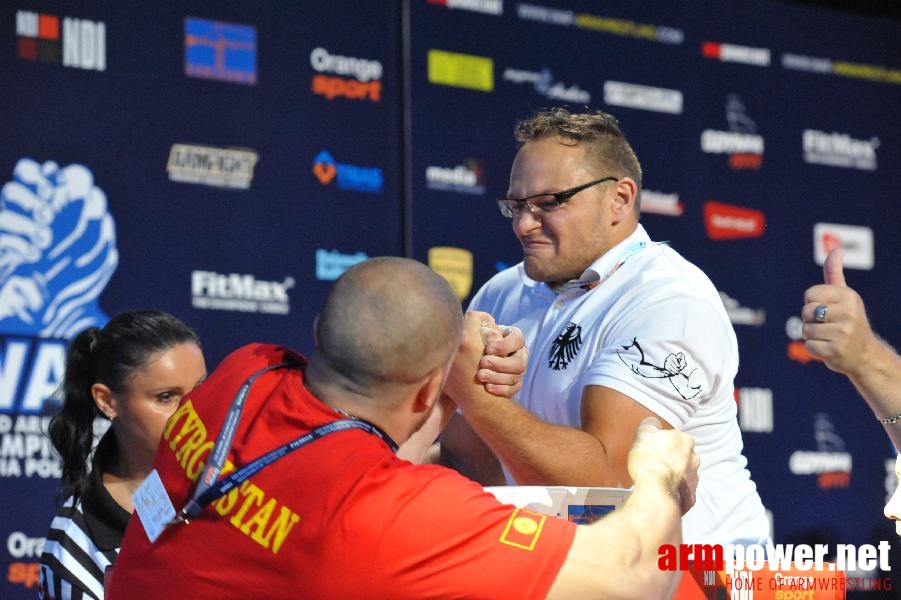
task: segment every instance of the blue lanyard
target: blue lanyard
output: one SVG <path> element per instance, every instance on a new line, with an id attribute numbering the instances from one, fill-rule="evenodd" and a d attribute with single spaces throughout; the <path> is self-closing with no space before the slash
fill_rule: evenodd
<path id="1" fill-rule="evenodd" d="M 282 363 L 261 369 L 251 374 L 238 390 L 227 413 L 225 421 L 191 498 L 178 514 L 173 522 L 187 524 L 197 517 L 203 508 L 216 500 L 264 468 L 291 452 L 332 433 L 350 429 L 361 429 L 383 440 L 395 453 L 398 448 L 397 444 L 377 426 L 362 420 L 354 419 L 346 419 L 335 421 L 319 427 L 253 460 L 233 473 L 221 479 L 217 479 L 225 462 L 233 440 L 246 398 L 255 380 L 264 373 L 281 368 L 300 368 L 296 363 Z"/>

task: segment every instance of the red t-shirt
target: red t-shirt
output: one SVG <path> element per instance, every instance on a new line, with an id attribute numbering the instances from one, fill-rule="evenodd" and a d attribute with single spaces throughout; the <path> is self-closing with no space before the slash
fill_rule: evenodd
<path id="1" fill-rule="evenodd" d="M 129 524 L 106 597 L 113 600 L 179 598 L 375 598 L 544 598 L 562 565 L 573 540 L 575 524 L 502 504 L 478 485 L 451 470 L 437 466 L 418 466 L 397 458 L 385 441 L 363 430 L 353 429 L 330 434 L 285 456 L 204 509 L 192 524 L 168 527 L 152 545 L 136 515 Z M 154 464 L 177 511 L 193 493 L 196 479 L 212 447 L 236 391 L 249 375 L 267 365 L 282 363 L 287 355 L 302 363 L 304 359 L 281 348 L 260 344 L 243 347 L 227 357 L 206 382 L 189 394 L 167 425 Z M 259 376 L 249 395 L 228 458 L 239 467 L 317 427 L 344 417 L 309 394 L 300 369 L 281 369 Z"/>

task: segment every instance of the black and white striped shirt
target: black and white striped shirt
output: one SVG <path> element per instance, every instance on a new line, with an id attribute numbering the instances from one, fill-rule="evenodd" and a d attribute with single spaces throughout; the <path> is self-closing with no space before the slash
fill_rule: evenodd
<path id="1" fill-rule="evenodd" d="M 64 600 L 103 599 L 104 570 L 115 562 L 130 514 L 113 500 L 103 485 L 101 471 L 95 462 L 86 492 L 76 505 L 70 497 L 60 509 L 51 524 L 40 560 L 40 583 L 38 597 L 44 600 Z"/>

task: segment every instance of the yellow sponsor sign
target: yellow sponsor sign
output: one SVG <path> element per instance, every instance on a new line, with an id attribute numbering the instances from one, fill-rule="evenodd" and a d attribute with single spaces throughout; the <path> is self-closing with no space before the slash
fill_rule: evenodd
<path id="1" fill-rule="evenodd" d="M 492 92 L 494 88 L 494 65 L 492 59 L 486 57 L 435 50 L 428 50 L 428 81 L 433 84 L 437 84 L 463 88 L 486 92 Z"/>
<path id="2" fill-rule="evenodd" d="M 472 287 L 473 273 L 473 256 L 471 252 L 462 248 L 450 247 L 433 247 L 428 250 L 428 264 L 431 269 L 447 280 L 457 297 L 461 300 L 467 297 Z"/>
<path id="3" fill-rule="evenodd" d="M 901 70 L 893 69 L 874 65 L 854 63 L 842 61 L 836 61 L 833 67 L 833 71 L 836 75 L 867 80 L 893 84 L 901 84 Z"/>

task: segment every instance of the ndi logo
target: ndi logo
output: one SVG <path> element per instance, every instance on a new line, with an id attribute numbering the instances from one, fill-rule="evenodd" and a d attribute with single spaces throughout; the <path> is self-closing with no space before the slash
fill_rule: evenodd
<path id="1" fill-rule="evenodd" d="M 258 280 L 254 275 L 234 273 L 227 275 L 209 271 L 193 271 L 191 277 L 192 307 L 201 309 L 286 315 L 290 313 L 290 305 L 288 291 L 296 285 L 293 277 L 286 277 L 282 282 Z"/>
<path id="2" fill-rule="evenodd" d="M 381 169 L 376 167 L 366 167 L 337 162 L 328 151 L 323 150 L 314 158 L 312 171 L 322 185 L 328 185 L 336 179 L 338 189 L 372 193 L 381 193 L 383 185 L 383 174 Z"/>
<path id="3" fill-rule="evenodd" d="M 62 18 L 62 31 L 60 27 L 60 17 L 56 15 L 19 10 L 16 14 L 16 28 L 19 59 L 56 63 L 60 63 L 60 41 L 62 41 L 62 66 L 101 71 L 106 71 L 106 39 L 104 22 L 66 17 Z"/>

